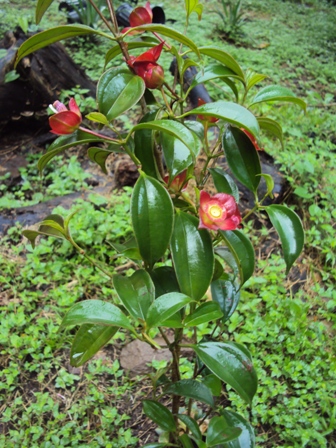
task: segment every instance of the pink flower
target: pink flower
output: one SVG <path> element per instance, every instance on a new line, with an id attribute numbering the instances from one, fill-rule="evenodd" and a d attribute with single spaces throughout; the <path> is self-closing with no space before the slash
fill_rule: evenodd
<path id="1" fill-rule="evenodd" d="M 252 134 L 253 133 L 251 133 L 245 129 L 241 128 L 242 131 L 248 136 L 252 143 L 255 147 L 257 151 L 263 151 L 263 148 L 260 148 L 256 139 Z"/>
<path id="2" fill-rule="evenodd" d="M 51 132 L 58 135 L 64 135 L 71 134 L 78 129 L 82 121 L 82 116 L 78 106 L 74 98 L 71 98 L 69 102 L 69 111 L 64 104 L 59 101 L 55 101 L 51 107 L 51 108 L 56 114 L 49 117 L 49 123 L 51 128 Z"/>
<path id="3" fill-rule="evenodd" d="M 199 228 L 205 228 L 213 230 L 233 230 L 237 229 L 241 222 L 241 216 L 236 202 L 233 196 L 223 193 L 219 193 L 211 196 L 206 192 L 203 189 L 200 194 L 200 210 L 199 208 L 200 221 Z"/>
<path id="4" fill-rule="evenodd" d="M 132 56 L 130 58 L 127 62 L 128 64 L 138 76 L 140 76 L 145 82 L 146 87 L 151 89 L 155 89 L 159 87 L 163 84 L 164 80 L 164 71 L 162 67 L 158 64 L 156 62 L 159 58 L 161 54 L 164 43 L 164 41 L 158 45 L 154 47 L 142 54 L 136 57 Z"/>
<path id="5" fill-rule="evenodd" d="M 127 27 L 122 30 L 122 34 L 126 32 L 130 29 L 134 27 L 140 26 L 146 24 L 150 24 L 152 23 L 153 15 L 152 10 L 150 6 L 150 2 L 147 2 L 145 6 L 146 7 L 140 6 L 135 8 L 131 13 L 129 17 L 129 19 L 130 27 Z M 140 33 L 142 32 L 137 30 L 138 31 L 133 31 L 129 33 L 130 35 Z"/>
<path id="6" fill-rule="evenodd" d="M 204 116 L 200 114 L 201 115 L 197 115 L 197 118 L 202 121 L 207 121 L 209 123 L 216 123 L 219 119 L 215 117 L 208 116 Z M 198 107 L 203 105 L 207 103 L 203 100 L 204 99 L 199 98 L 198 99 Z"/>
<path id="7" fill-rule="evenodd" d="M 177 192 L 184 191 L 187 187 L 186 179 L 187 171 L 188 170 L 184 170 L 184 171 L 177 175 L 172 181 L 169 186 L 169 190 L 170 190 L 174 193 L 179 193 Z M 167 184 L 169 183 L 169 177 L 168 175 L 164 177 L 163 181 Z"/>

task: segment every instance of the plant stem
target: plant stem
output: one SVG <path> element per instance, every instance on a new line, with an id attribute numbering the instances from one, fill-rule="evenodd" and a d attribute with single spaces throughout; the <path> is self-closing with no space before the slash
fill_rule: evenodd
<path id="1" fill-rule="evenodd" d="M 121 145 L 123 142 L 119 140 L 104 135 L 83 127 L 81 126 L 80 125 L 79 129 L 84 132 L 90 134 L 99 138 L 100 139 L 102 139 L 110 141 Z"/>
<path id="2" fill-rule="evenodd" d="M 113 2 L 110 0 L 106 0 L 108 7 L 112 23 L 113 23 L 115 30 L 116 34 L 118 31 L 118 24 L 114 9 Z"/>
<path id="3" fill-rule="evenodd" d="M 100 10 L 95 4 L 93 0 L 89 0 L 90 3 L 96 11 L 97 13 L 108 28 L 114 36 L 114 38 L 116 34 L 114 30 L 109 23 Z"/>

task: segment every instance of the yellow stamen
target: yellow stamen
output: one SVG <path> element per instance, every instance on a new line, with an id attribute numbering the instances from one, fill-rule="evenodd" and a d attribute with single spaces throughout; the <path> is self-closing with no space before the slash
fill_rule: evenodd
<path id="1" fill-rule="evenodd" d="M 213 205 L 209 207 L 209 214 L 212 218 L 217 219 L 223 216 L 223 211 L 221 207 L 217 205 Z"/>

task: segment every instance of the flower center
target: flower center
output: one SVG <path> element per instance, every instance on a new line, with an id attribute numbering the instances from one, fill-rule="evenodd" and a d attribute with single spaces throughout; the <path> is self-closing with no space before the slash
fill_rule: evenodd
<path id="1" fill-rule="evenodd" d="M 224 211 L 220 206 L 216 205 L 213 205 L 209 207 L 209 213 L 212 218 L 217 219 L 222 217 Z"/>

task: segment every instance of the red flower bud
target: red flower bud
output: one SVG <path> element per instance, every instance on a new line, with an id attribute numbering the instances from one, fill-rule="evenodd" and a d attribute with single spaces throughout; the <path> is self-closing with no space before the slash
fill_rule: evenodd
<path id="1" fill-rule="evenodd" d="M 147 2 L 145 6 L 145 7 L 140 6 L 135 8 L 131 13 L 129 17 L 129 22 L 131 27 L 136 27 L 141 25 L 148 24 L 152 23 L 153 15 L 151 7 L 149 2 Z"/>
<path id="2" fill-rule="evenodd" d="M 216 123 L 218 120 L 218 118 L 209 116 L 204 116 L 200 114 L 201 115 L 197 115 L 197 118 L 202 121 L 207 121 L 209 123 Z M 203 100 L 204 99 L 199 98 L 198 99 L 198 107 L 203 105 L 207 103 Z"/>
<path id="3" fill-rule="evenodd" d="M 132 57 L 127 61 L 128 65 L 132 68 L 135 73 L 142 78 L 145 82 L 146 87 L 151 89 L 155 89 L 159 87 L 163 84 L 164 80 L 164 71 L 162 67 L 158 64 L 156 62 L 159 58 L 161 54 L 164 43 L 162 43 L 154 47 L 142 54 L 137 57 Z"/>
<path id="4" fill-rule="evenodd" d="M 207 192 L 201 190 L 200 197 L 200 210 L 199 208 L 200 221 L 199 228 L 205 228 L 213 230 L 233 230 L 237 229 L 241 222 L 241 216 L 236 202 L 233 196 L 222 193 L 215 194 L 214 196 L 210 196 Z"/>
<path id="5" fill-rule="evenodd" d="M 177 175 L 172 181 L 169 186 L 169 190 L 170 190 L 174 193 L 179 193 L 177 192 L 184 191 L 187 187 L 186 179 L 187 171 L 188 170 L 184 170 L 184 171 Z M 169 175 L 165 176 L 163 180 L 167 185 L 169 182 Z"/>
<path id="6" fill-rule="evenodd" d="M 74 131 L 78 129 L 82 121 L 81 113 L 76 102 L 74 98 L 71 98 L 69 102 L 69 111 L 64 104 L 59 101 L 55 101 L 51 107 L 56 114 L 49 117 L 49 123 L 51 128 L 51 132 L 58 135 L 65 135 L 73 133 Z"/>

